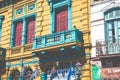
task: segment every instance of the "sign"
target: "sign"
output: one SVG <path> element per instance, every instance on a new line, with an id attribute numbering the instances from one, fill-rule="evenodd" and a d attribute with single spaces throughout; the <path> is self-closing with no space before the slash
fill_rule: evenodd
<path id="1" fill-rule="evenodd" d="M 102 77 L 105 78 L 119 78 L 120 80 L 120 67 L 115 67 L 117 68 L 103 68 L 102 71 Z"/>

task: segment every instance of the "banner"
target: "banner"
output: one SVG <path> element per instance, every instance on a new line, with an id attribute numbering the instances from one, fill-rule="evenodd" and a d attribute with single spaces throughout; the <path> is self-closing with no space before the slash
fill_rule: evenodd
<path id="1" fill-rule="evenodd" d="M 58 69 L 57 71 L 56 69 L 57 75 L 58 76 L 56 76 L 51 80 L 67 80 L 69 72 L 69 69 Z M 47 73 L 47 80 L 50 80 L 50 70 L 48 70 Z M 75 78 L 75 76 L 73 76 L 72 75 L 71 80 L 74 80 Z"/>
<path id="2" fill-rule="evenodd" d="M 105 78 L 116 78 L 120 79 L 120 67 L 117 67 L 113 68 L 103 68 L 102 71 L 102 77 Z"/>

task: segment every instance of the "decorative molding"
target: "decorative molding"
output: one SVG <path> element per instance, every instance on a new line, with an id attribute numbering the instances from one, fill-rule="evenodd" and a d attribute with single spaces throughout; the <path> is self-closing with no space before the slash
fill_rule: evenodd
<path id="1" fill-rule="evenodd" d="M 21 52 L 21 47 L 18 47 L 11 49 L 11 54 L 17 54 Z"/>
<path id="2" fill-rule="evenodd" d="M 104 12 L 105 20 L 117 19 L 120 18 L 120 7 L 115 7 L 111 8 L 107 10 Z"/>
<path id="3" fill-rule="evenodd" d="M 30 4 L 32 5 L 28 5 L 28 11 L 34 10 L 35 8 L 35 4 Z"/>
<path id="4" fill-rule="evenodd" d="M 36 11 L 36 9 L 37 3 L 34 1 L 26 3 L 26 15 L 33 13 L 37 12 Z"/>
<path id="5" fill-rule="evenodd" d="M 18 9 L 16 11 L 16 15 L 18 15 L 22 13 L 23 12 L 23 8 Z"/>
<path id="6" fill-rule="evenodd" d="M 25 53 L 27 51 L 31 51 L 32 49 L 32 44 L 30 45 L 25 45 L 24 48 Z"/>
<path id="7" fill-rule="evenodd" d="M 22 65 L 22 61 L 24 60 L 20 59 L 20 63 L 18 64 L 13 64 L 9 63 L 9 65 L 6 65 L 6 68 L 9 68 L 7 67 L 11 68 L 18 67 Z M 37 62 L 37 60 L 35 61 L 23 63 L 25 67 L 26 66 L 30 65 L 34 64 L 34 65 L 39 63 L 39 59 Z"/>
<path id="8" fill-rule="evenodd" d="M 14 18 L 18 18 L 22 16 L 24 16 L 24 10 L 25 10 L 24 6 L 19 6 L 19 8 L 13 8 L 14 14 L 13 13 Z M 14 19 L 13 18 L 13 20 L 14 20 Z"/>

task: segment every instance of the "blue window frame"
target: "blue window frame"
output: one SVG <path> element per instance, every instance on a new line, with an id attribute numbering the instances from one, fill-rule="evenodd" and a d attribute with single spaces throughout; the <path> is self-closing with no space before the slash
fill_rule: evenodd
<path id="1" fill-rule="evenodd" d="M 1 43 L 1 39 L 2 31 L 2 22 L 4 18 L 4 16 L 0 16 L 0 41 Z"/>
<path id="2" fill-rule="evenodd" d="M 55 32 L 56 27 L 55 24 L 56 26 L 55 21 L 56 21 L 55 18 L 56 20 L 55 16 L 57 11 L 58 10 L 62 8 L 67 7 L 68 9 L 68 29 L 69 31 L 72 27 L 72 11 L 71 4 L 71 0 L 47 0 L 47 1 L 50 5 L 50 15 L 51 13 L 50 20 L 50 25 L 51 23 L 50 28 L 50 32 L 51 34 Z"/>
<path id="3" fill-rule="evenodd" d="M 11 49 L 13 47 L 15 47 L 15 40 L 14 42 L 15 38 L 15 33 L 16 23 L 22 21 L 23 26 L 22 31 L 22 35 L 21 33 L 22 37 L 20 45 L 21 43 L 21 45 L 28 44 L 27 40 L 28 36 L 27 32 L 28 30 L 28 26 L 27 26 L 29 19 L 34 19 L 36 18 L 36 14 L 35 13 L 33 14 L 29 14 L 31 15 L 24 16 L 18 19 L 13 19 L 11 33 L 11 40 L 10 45 Z M 31 37 L 29 38 L 31 38 L 35 37 L 33 36 Z M 35 33 L 35 29 L 34 32 L 31 33 Z M 34 20 L 34 21 L 35 21 L 36 20 Z M 35 28 L 35 27 L 34 26 L 34 28 Z"/>
<path id="4" fill-rule="evenodd" d="M 111 42 L 115 42 L 117 40 L 115 39 L 120 39 L 120 14 L 119 16 L 120 12 L 120 8 L 116 7 L 117 8 L 113 8 L 109 10 L 108 10 L 104 13 L 105 19 L 105 38 L 113 41 Z"/>
<path id="5" fill-rule="evenodd" d="M 112 54 L 119 53 L 120 51 L 119 46 L 120 48 L 120 7 L 116 7 L 112 8 L 104 12 L 104 17 L 105 27 L 104 25 L 105 30 L 105 34 L 106 46 L 107 48 L 106 49 L 108 54 Z"/>

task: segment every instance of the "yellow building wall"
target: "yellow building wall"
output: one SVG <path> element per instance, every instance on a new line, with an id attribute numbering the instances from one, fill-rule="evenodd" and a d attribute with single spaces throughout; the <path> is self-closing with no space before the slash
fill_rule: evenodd
<path id="1" fill-rule="evenodd" d="M 86 61 L 84 65 L 82 67 L 82 75 L 81 73 L 82 77 L 81 80 L 91 80 L 91 72 L 90 57 L 91 51 L 90 47 L 91 43 L 91 39 L 90 36 L 91 38 L 90 31 L 90 14 L 89 16 L 90 12 L 90 0 L 72 0 L 72 26 L 76 26 L 76 28 L 80 30 L 81 32 L 82 30 L 83 35 L 84 45 L 86 57 L 85 56 Z"/>
<path id="2" fill-rule="evenodd" d="M 12 65 L 21 64 L 20 61 L 21 58 L 23 58 L 23 63 L 30 62 L 32 62 L 32 44 L 27 44 L 22 46 L 18 46 L 16 47 L 10 48 L 10 37 L 12 25 L 12 15 L 17 19 L 18 18 L 24 15 L 22 14 L 23 15 L 18 15 L 18 16 L 11 14 L 14 13 L 16 13 L 12 11 L 14 7 L 14 11 L 15 11 L 21 7 L 23 7 L 25 2 L 26 5 L 33 4 L 31 3 L 35 3 L 35 0 L 25 1 L 27 0 L 23 0 L 13 5 L 6 6 L 2 8 L 0 8 L 0 17 L 1 15 L 5 17 L 3 21 L 2 22 L 2 32 L 0 46 L 1 47 L 6 49 L 6 54 L 5 61 L 6 59 L 6 64 L 5 66 L 9 65 L 8 60 L 12 61 L 10 63 Z M 1 69 L 1 72 L 0 70 L 2 80 L 7 80 L 8 75 L 15 69 L 17 68 L 20 72 L 22 71 L 22 67 L 21 65 L 19 66 L 10 67 L 9 71 L 7 67 L 5 68 L 6 67 L 3 67 L 7 70 Z M 33 71 L 35 66 L 36 65 L 40 65 L 38 64 L 29 64 L 24 66 L 26 67 L 30 66 L 32 69 Z M 25 12 L 28 14 L 35 13 L 37 10 L 37 5 L 35 9 L 36 10 L 29 12 Z M 26 7 L 27 8 L 29 6 L 26 6 Z M 40 69 L 39 70 L 40 72 Z"/>
<path id="3" fill-rule="evenodd" d="M 31 48 L 32 44 L 25 45 L 25 46 L 21 46 L 10 49 L 10 33 L 12 25 L 12 7 L 17 8 L 22 7 L 24 3 L 29 4 L 35 2 L 35 0 L 25 1 L 27 0 L 23 0 L 13 5 L 10 5 L 6 7 L 0 9 L 0 15 L 4 15 L 5 17 L 4 21 L 3 19 L 2 30 L 1 47 L 5 48 L 7 49 L 6 58 L 6 62 L 9 58 L 12 61 L 11 64 L 16 64 L 20 63 L 20 58 L 24 57 L 23 61 L 26 62 L 32 61 L 32 51 L 30 47 L 27 51 L 26 48 L 26 46 L 30 46 Z M 83 32 L 84 45 L 85 49 L 85 53 L 91 54 L 90 43 L 91 45 L 90 32 L 90 0 L 72 0 L 72 26 L 76 26 L 76 28 Z M 50 6 L 47 2 L 46 0 L 37 0 L 36 3 L 36 10 L 29 13 L 27 14 L 30 14 L 36 12 L 37 12 L 36 23 L 36 37 L 37 37 L 45 35 L 50 34 Z M 86 56 L 86 62 L 83 66 L 82 69 L 82 79 L 80 80 L 91 80 L 91 73 L 90 58 L 90 54 L 87 58 Z M 20 49 L 19 52 L 18 52 L 14 54 L 13 53 L 12 51 L 17 50 L 15 49 Z M 34 67 L 35 66 L 31 64 L 27 66 L 31 66 L 32 70 Z M 20 66 L 18 68 L 21 72 L 21 66 Z M 5 77 L 8 75 L 4 75 L 1 77 Z M 17 18 L 21 16 L 23 15 L 21 15 L 17 17 L 15 16 Z M 15 61 L 13 60 L 18 59 Z M 7 65 L 9 63 L 6 63 L 6 64 Z M 11 70 L 13 69 L 12 67 Z M 36 80 L 38 80 L 37 78 Z M 30 58 L 27 58 L 28 57 Z"/>

